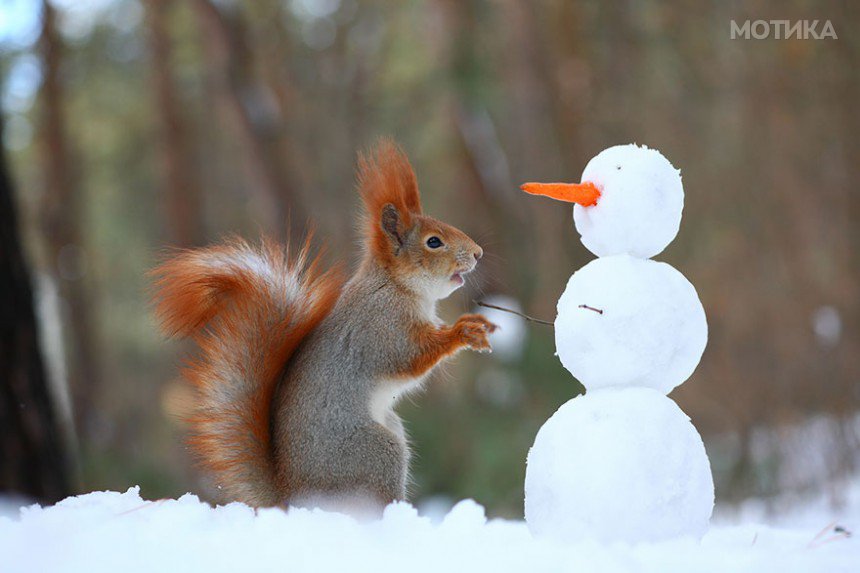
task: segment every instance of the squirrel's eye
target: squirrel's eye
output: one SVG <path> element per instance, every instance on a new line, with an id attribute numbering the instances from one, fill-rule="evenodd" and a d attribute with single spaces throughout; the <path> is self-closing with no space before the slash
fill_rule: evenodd
<path id="1" fill-rule="evenodd" d="M 426 242 L 427 246 L 432 249 L 436 249 L 442 246 L 443 245 L 442 240 L 435 236 L 431 236 Z"/>

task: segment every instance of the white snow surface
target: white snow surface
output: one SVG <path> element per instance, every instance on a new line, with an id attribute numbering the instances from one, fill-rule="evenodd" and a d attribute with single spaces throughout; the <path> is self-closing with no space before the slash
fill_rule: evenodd
<path id="1" fill-rule="evenodd" d="M 435 524 L 404 502 L 389 507 L 381 521 L 362 523 L 343 515 L 319 511 L 271 509 L 256 511 L 238 503 L 213 508 L 190 493 L 177 500 L 142 500 L 136 487 L 124 492 L 97 492 L 67 499 L 52 507 L 25 507 L 17 518 L 0 518 L 0 570 L 4 573 L 54 572 L 123 573 L 181 571 L 185 573 L 322 572 L 417 573 L 450 571 L 636 573 L 755 572 L 856 572 L 860 556 L 860 539 L 850 538 L 815 537 L 832 517 L 822 515 L 815 526 L 791 529 L 755 524 L 714 528 L 699 542 L 690 537 L 657 543 L 607 544 L 586 538 L 567 543 L 533 537 L 523 521 L 485 520 L 483 508 L 469 499 L 456 505 L 441 523 Z M 860 521 L 839 522 L 850 528 Z"/>
<path id="2" fill-rule="evenodd" d="M 708 458 L 701 438 L 689 419 L 670 398 L 650 388 L 624 388 L 590 391 L 565 403 L 541 428 L 529 453 L 525 486 L 525 517 L 533 534 L 571 541 L 590 536 L 603 541 L 658 541 L 688 535 L 698 539 L 706 532 L 714 503 L 714 487 Z"/>
<path id="3" fill-rule="evenodd" d="M 694 287 L 682 274 L 666 263 L 620 255 L 595 259 L 573 274 L 558 302 L 555 335 L 557 353 L 562 363 L 588 390 L 612 386 L 634 386 L 649 387 L 667 393 L 687 379 L 698 365 L 707 341 L 707 324 L 704 310 Z"/>
<path id="4" fill-rule="evenodd" d="M 684 194 L 680 173 L 659 151 L 643 146 L 630 144 L 609 147 L 590 160 L 583 172 L 581 181 L 594 183 L 602 192 L 597 204 L 589 207 L 574 205 L 574 221 L 584 246 L 598 256 L 628 254 L 641 258 L 650 258 L 662 252 L 678 233 L 683 208 Z"/>

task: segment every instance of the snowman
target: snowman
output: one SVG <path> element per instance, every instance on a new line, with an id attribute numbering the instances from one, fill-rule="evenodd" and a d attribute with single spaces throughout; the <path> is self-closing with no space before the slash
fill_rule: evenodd
<path id="1" fill-rule="evenodd" d="M 713 481 L 703 441 L 689 419 L 667 394 L 693 374 L 707 343 L 707 322 L 695 288 L 671 265 L 650 260 L 669 244 L 678 233 L 683 205 L 683 189 L 679 171 L 658 151 L 635 145 L 621 145 L 604 150 L 587 164 L 580 184 L 524 184 L 524 191 L 574 203 L 574 223 L 584 245 L 598 257 L 573 274 L 558 302 L 555 335 L 557 354 L 562 363 L 586 388 L 586 393 L 567 402 L 542 426 L 528 455 L 525 489 L 525 518 L 533 534 L 573 541 L 587 536 L 602 541 L 644 542 L 687 536 L 701 537 L 706 532 L 714 503 Z"/>

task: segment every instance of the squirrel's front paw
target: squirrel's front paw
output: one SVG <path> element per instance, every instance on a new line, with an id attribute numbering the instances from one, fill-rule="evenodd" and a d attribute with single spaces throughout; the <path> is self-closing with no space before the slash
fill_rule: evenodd
<path id="1" fill-rule="evenodd" d="M 461 316 L 458 320 L 456 324 L 460 338 L 464 345 L 473 350 L 481 352 L 492 352 L 492 348 L 488 339 L 488 335 L 496 330 L 498 327 L 481 315 L 475 314 Z"/>

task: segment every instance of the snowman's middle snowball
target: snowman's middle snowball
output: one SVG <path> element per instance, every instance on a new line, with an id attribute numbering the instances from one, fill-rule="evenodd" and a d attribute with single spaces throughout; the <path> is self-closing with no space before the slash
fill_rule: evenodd
<path id="1" fill-rule="evenodd" d="M 563 365 L 588 389 L 613 386 L 643 386 L 667 393 L 687 379 L 697 366 L 707 342 L 707 325 L 704 311 L 694 287 L 680 272 L 665 263 L 619 255 L 595 259 L 575 273 L 570 279 L 558 302 L 558 314 L 554 324 L 557 353 Z"/>

